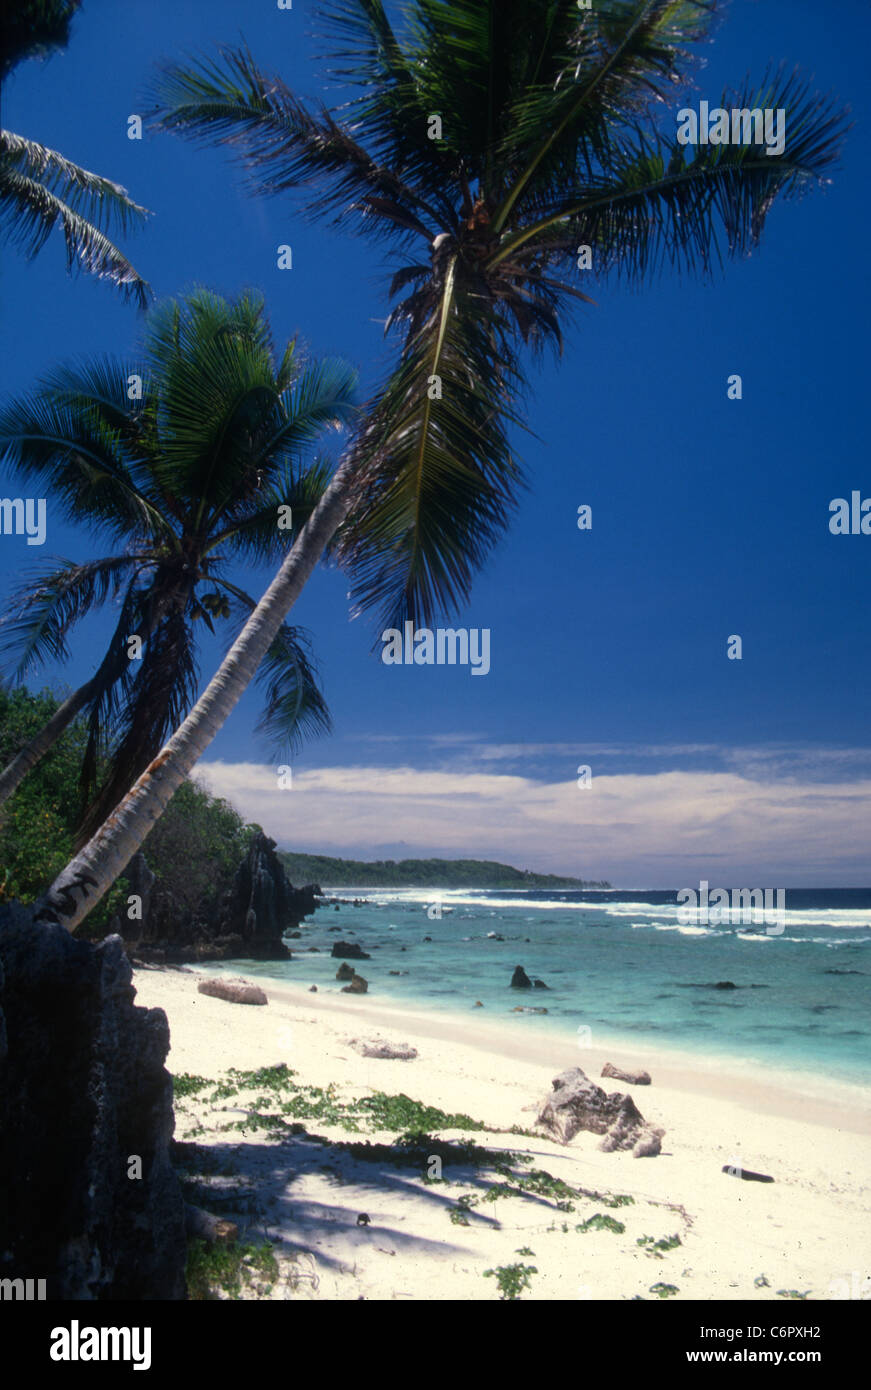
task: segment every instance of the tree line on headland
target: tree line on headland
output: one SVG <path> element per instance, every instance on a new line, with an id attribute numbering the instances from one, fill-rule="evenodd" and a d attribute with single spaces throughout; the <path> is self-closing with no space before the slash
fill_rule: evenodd
<path id="1" fill-rule="evenodd" d="M 439 858 L 363 861 L 308 854 L 284 852 L 280 856 L 293 883 L 317 883 L 324 887 L 390 887 L 524 889 L 610 889 L 610 883 L 521 870 L 495 861 Z"/>

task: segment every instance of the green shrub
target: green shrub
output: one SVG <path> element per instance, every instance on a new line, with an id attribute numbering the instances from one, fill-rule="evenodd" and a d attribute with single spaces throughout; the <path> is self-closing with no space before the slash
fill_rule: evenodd
<path id="1" fill-rule="evenodd" d="M 531 1275 L 538 1272 L 536 1267 L 518 1263 L 512 1265 L 485 1270 L 484 1277 L 496 1277 L 502 1300 L 515 1300 L 520 1298 L 522 1292 L 528 1288 L 531 1281 Z"/>

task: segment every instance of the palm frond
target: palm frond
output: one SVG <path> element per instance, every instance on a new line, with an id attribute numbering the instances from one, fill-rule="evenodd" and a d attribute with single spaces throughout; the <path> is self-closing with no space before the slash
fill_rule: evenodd
<path id="1" fill-rule="evenodd" d="M 81 564 L 68 560 L 62 561 L 59 568 L 40 572 L 15 591 L 7 602 L 6 610 L 0 621 L 0 648 L 5 662 L 16 661 L 7 678 L 18 682 L 40 665 L 51 660 L 65 662 L 70 655 L 66 640 L 70 628 L 85 615 L 119 593 L 124 582 L 133 578 L 140 564 L 136 556 L 126 554 Z"/>
<path id="2" fill-rule="evenodd" d="M 83 169 L 58 153 L 5 129 L 0 132 L 0 231 L 5 239 L 31 257 L 37 255 L 55 228 L 60 226 L 65 239 L 68 271 L 77 266 L 99 279 L 108 279 L 144 309 L 151 295 L 148 284 L 105 232 L 114 221 L 123 233 L 147 216 L 146 210 L 133 202 L 120 185 Z"/>
<path id="3" fill-rule="evenodd" d="M 400 365 L 370 408 L 366 426 L 350 446 L 358 461 L 352 512 L 339 537 L 335 555 L 350 568 L 356 613 L 378 606 L 384 626 L 398 626 L 407 619 L 427 622 L 438 612 L 454 610 L 469 594 L 473 575 L 507 526 L 521 472 L 507 442 L 506 427 L 522 423 L 514 404 L 522 382 L 507 345 L 508 326 L 497 303 L 463 282 L 452 260 L 425 323 L 412 334 Z"/>
<path id="4" fill-rule="evenodd" d="M 216 62 L 205 58 L 183 65 L 165 65 L 154 86 L 152 114 L 159 128 L 227 146 L 248 171 L 252 190 L 271 195 L 301 186 L 307 190 L 306 212 L 315 217 L 331 213 L 338 224 L 352 217 L 365 229 L 381 234 L 406 236 L 414 231 L 430 240 L 439 227 L 440 215 L 392 169 L 381 167 L 355 138 L 351 129 L 337 123 L 325 108 L 313 114 L 277 77 L 262 73 L 247 48 L 219 47 Z"/>
<path id="5" fill-rule="evenodd" d="M 216 532 L 206 548 L 207 555 L 221 546 L 230 545 L 234 551 L 256 563 L 273 561 L 286 552 L 318 503 L 331 477 L 332 468 L 327 458 L 319 457 L 307 468 L 298 471 L 288 467 L 281 473 L 273 473 L 249 494 L 225 508 L 224 517 L 228 523 L 224 528 Z M 279 527 L 280 508 L 290 506 L 292 527 Z"/>
<path id="6" fill-rule="evenodd" d="M 132 537 L 167 537 L 167 523 L 160 510 L 135 481 L 142 459 L 131 448 L 138 428 L 133 413 L 125 419 L 119 395 L 126 377 L 123 368 L 117 367 L 112 383 L 103 363 L 80 368 L 62 369 L 43 378 L 34 390 L 0 408 L 0 456 L 23 477 L 36 486 L 50 487 L 53 499 L 70 520 L 127 541 Z"/>
<path id="7" fill-rule="evenodd" d="M 494 230 L 501 232 L 529 192 L 552 197 L 608 162 L 620 147 L 624 128 L 649 111 L 652 104 L 663 105 L 686 80 L 692 46 L 704 39 L 717 5 L 713 0 L 598 0 L 593 9 L 572 15 L 572 6 L 562 6 L 558 21 L 549 28 L 549 43 L 540 56 L 536 78 L 513 92 L 496 164 L 511 173 L 506 191 L 493 216 Z"/>
<path id="8" fill-rule="evenodd" d="M 309 634 L 303 629 L 284 623 L 258 668 L 255 677 L 256 682 L 265 688 L 265 703 L 263 712 L 255 731 L 266 738 L 278 756 L 289 755 L 297 751 L 307 739 L 331 732 L 331 717 L 321 688 Z M 239 623 L 244 622 L 256 607 L 256 601 L 243 590 L 224 578 L 217 578 L 216 584 L 229 595 Z"/>
<path id="9" fill-rule="evenodd" d="M 458 166 L 454 138 L 459 128 L 458 111 L 444 91 L 433 88 L 432 76 L 437 71 L 432 55 L 420 41 L 415 20 L 406 15 L 405 33 L 397 35 L 388 18 L 382 0 L 324 0 L 319 9 L 320 32 L 328 75 L 336 85 L 345 84 L 356 92 L 333 112 L 344 126 L 365 134 L 367 148 L 371 150 L 379 166 L 401 173 L 402 181 L 427 208 L 435 232 L 456 225 L 454 192 Z M 429 136 L 430 116 L 442 115 L 448 128 L 447 141 L 435 142 Z M 450 27 L 455 18 L 444 5 L 444 20 Z M 474 124 L 480 129 L 480 111 Z"/>
<path id="10" fill-rule="evenodd" d="M 584 242 L 595 248 L 597 268 L 603 275 L 611 271 L 638 281 L 665 264 L 707 274 L 728 255 L 743 255 L 758 242 L 774 199 L 795 197 L 822 183 L 837 160 L 847 127 L 847 116 L 830 101 L 812 94 L 798 74 L 767 76 L 762 87 L 724 94 L 720 102 L 725 109 L 782 108 L 786 113 L 784 150 L 777 155 L 756 144 L 680 145 L 676 135 L 668 139 L 636 130 L 633 143 L 614 156 L 610 167 L 575 200 L 569 196 L 503 239 L 488 265 L 493 268 L 524 249 L 553 257 Z"/>
<path id="11" fill-rule="evenodd" d="M 289 755 L 297 751 L 307 740 L 331 732 L 332 723 L 328 707 L 319 683 L 319 678 L 308 635 L 300 629 L 284 623 L 259 667 L 256 679 L 265 689 L 264 711 L 256 727 L 256 732 L 267 739 L 279 755 Z"/>

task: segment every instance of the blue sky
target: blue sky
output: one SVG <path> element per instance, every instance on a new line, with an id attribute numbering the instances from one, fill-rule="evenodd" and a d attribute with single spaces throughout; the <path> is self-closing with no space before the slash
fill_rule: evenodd
<path id="1" fill-rule="evenodd" d="M 807 0 L 736 0 L 727 7 L 697 77 L 698 97 L 716 101 L 722 89 L 784 61 L 851 106 L 854 126 L 830 188 L 773 208 L 760 249 L 707 286 L 666 273 L 641 291 L 585 283 L 597 304 L 579 312 L 561 363 L 530 368 L 529 436 L 517 438 L 529 482 L 512 525 L 453 624 L 491 629 L 491 672 L 478 680 L 462 667 L 387 667 L 372 652 L 374 626 L 350 621 L 343 575 L 319 572 L 293 613 L 313 635 L 336 731 L 295 758 L 292 790 L 277 790 L 274 757 L 255 736 L 259 696 L 248 692 L 198 770 L 284 846 L 370 858 L 427 853 L 487 857 L 634 886 L 681 886 L 703 876 L 746 885 L 868 883 L 870 537 L 829 534 L 829 500 L 871 490 L 864 422 L 867 308 L 866 3 L 845 0 L 835 9 Z M 388 264 L 372 246 L 305 221 L 301 199 L 251 200 L 224 154 L 163 135 L 127 140 L 127 115 L 142 111 L 154 62 L 245 36 L 255 56 L 304 94 L 318 94 L 308 5 L 152 0 L 146 8 L 85 0 L 67 51 L 20 67 L 4 93 L 4 123 L 121 182 L 154 216 L 125 247 L 160 296 L 201 283 L 229 296 L 250 285 L 264 289 L 277 340 L 299 333 L 314 353 L 340 354 L 358 365 L 366 388 L 392 356 L 383 338 Z M 62 243 L 54 238 L 34 263 L 2 254 L 2 392 L 17 392 L 58 361 L 98 352 L 130 353 L 142 324 L 108 287 L 65 276 Z M 27 563 L 92 554 L 92 541 L 51 513 L 43 550 L 0 536 L 1 584 L 8 593 Z M 109 619 L 84 624 L 72 661 L 44 678 L 77 684 L 90 673 Z M 726 400 L 728 374 L 742 374 L 744 400 Z M 294 270 L 276 269 L 278 244 L 293 245 Z M 204 680 L 221 658 L 218 645 L 202 648 Z M 742 635 L 743 660 L 726 660 L 727 637 Z M 579 504 L 593 506 L 593 529 L 577 530 Z M 258 594 L 269 576 L 255 571 L 241 577 Z M 577 765 L 591 765 L 592 786 L 576 787 Z M 14 479 L 0 473 L 2 495 L 15 495 Z"/>

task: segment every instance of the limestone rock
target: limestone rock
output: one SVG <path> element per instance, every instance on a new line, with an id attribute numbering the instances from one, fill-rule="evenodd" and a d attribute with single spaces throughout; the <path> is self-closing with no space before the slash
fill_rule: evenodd
<path id="1" fill-rule="evenodd" d="M 368 990 L 368 982 L 362 977 L 354 973 L 349 984 L 343 987 L 342 992 L 356 994 L 365 994 Z"/>
<path id="2" fill-rule="evenodd" d="M 351 1039 L 350 1044 L 360 1055 L 371 1058 L 403 1060 L 414 1060 L 418 1055 L 417 1049 L 407 1043 L 393 1043 L 378 1037 L 369 1039 Z"/>
<path id="3" fill-rule="evenodd" d="M 626 1071 L 607 1061 L 600 1075 L 604 1078 L 615 1079 L 633 1085 L 651 1085 L 651 1078 L 648 1072 L 641 1070 Z"/>
<path id="4" fill-rule="evenodd" d="M 335 977 L 337 981 L 344 982 L 352 981 L 355 973 L 353 967 L 346 963 L 342 963 L 337 970 Z"/>
<path id="5" fill-rule="evenodd" d="M 243 980 L 231 980 L 211 979 L 202 981 L 198 984 L 198 992 L 205 995 L 215 997 L 230 1002 L 252 1005 L 266 1005 L 268 1001 L 267 996 L 262 989 Z"/>
<path id="6" fill-rule="evenodd" d="M 658 1156 L 661 1151 L 661 1142 L 665 1131 L 651 1126 L 634 1145 L 632 1151 L 635 1158 Z"/>
<path id="7" fill-rule="evenodd" d="M 137 962 L 153 963 L 222 960 L 235 958 L 290 959 L 290 952 L 282 938 L 297 931 L 303 918 L 313 913 L 320 903 L 316 884 L 294 889 L 275 850 L 275 842 L 259 831 L 253 836 L 245 857 L 230 880 L 218 880 L 210 893 L 187 901 L 155 880 L 141 853 L 135 855 L 125 871 L 133 892 L 142 899 L 142 920 L 127 921 L 126 915 L 113 920 L 123 933 Z"/>
<path id="8" fill-rule="evenodd" d="M 63 927 L 34 922 L 34 910 L 13 903 L 0 905 L 0 1042 L 0 1168 L 0 1279 L 31 1275 L 46 1279 L 49 1301 L 103 1301 L 184 1300 L 186 1250 L 184 1200 L 169 1157 L 173 1129 L 172 1080 L 165 1067 L 170 1034 L 164 1010 L 136 1007 L 131 967 L 119 935 L 110 936 L 97 945 L 69 934 Z M 131 1162 L 135 1157 L 142 1180 L 131 1180 Z"/>
<path id="9" fill-rule="evenodd" d="M 568 1144 L 582 1130 L 590 1131 L 604 1136 L 599 1148 L 606 1152 L 631 1148 L 638 1157 L 651 1156 L 660 1151 L 659 1143 L 664 1132 L 647 1124 L 630 1096 L 617 1092 L 607 1094 L 579 1068 L 571 1068 L 553 1079 L 551 1093 L 541 1102 L 537 1122 L 561 1143 Z"/>
<path id="10" fill-rule="evenodd" d="M 260 831 L 252 839 L 247 855 L 236 872 L 233 885 L 224 902 L 218 925 L 219 934 L 242 936 L 248 949 L 246 953 L 257 958 L 285 958 L 289 954 L 281 939 L 283 934 L 297 927 L 301 918 L 316 907 L 312 890 L 295 890 L 288 879 L 282 863 L 275 852 L 275 842 Z"/>
<path id="11" fill-rule="evenodd" d="M 510 983 L 510 987 L 515 988 L 524 988 L 522 989 L 532 988 L 532 982 L 527 975 L 522 966 L 518 965 L 515 969 Z"/>

